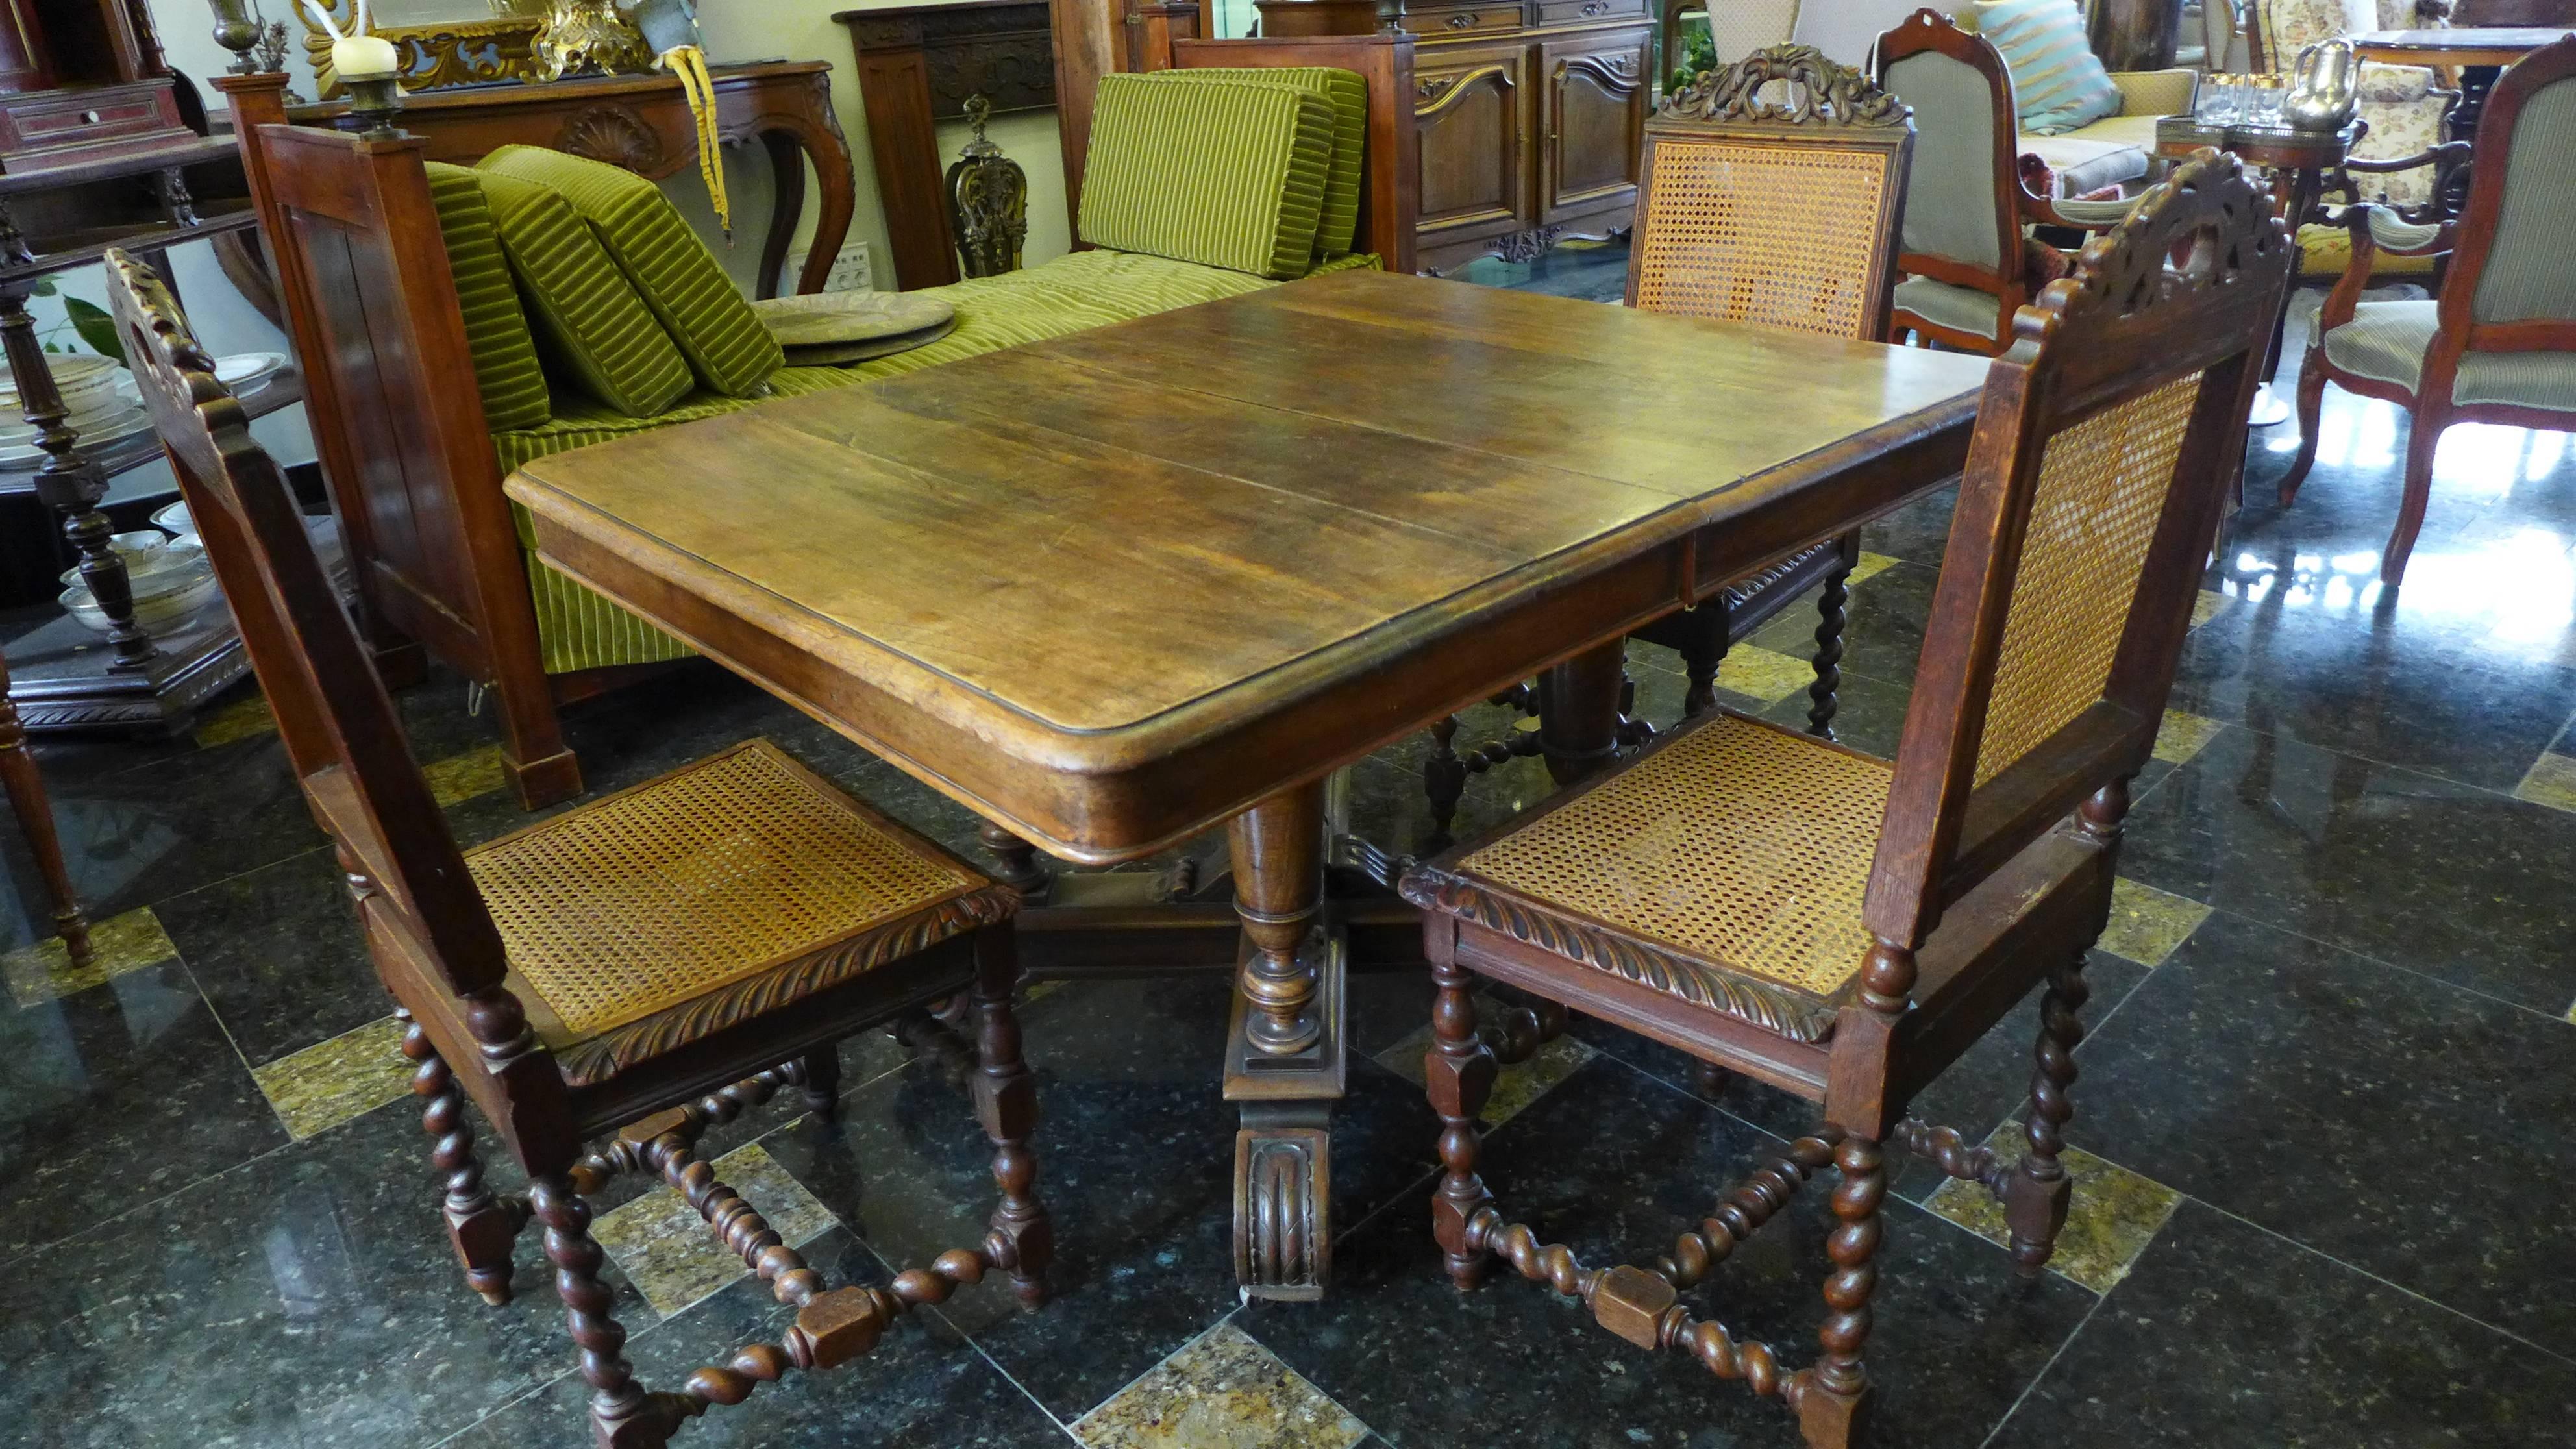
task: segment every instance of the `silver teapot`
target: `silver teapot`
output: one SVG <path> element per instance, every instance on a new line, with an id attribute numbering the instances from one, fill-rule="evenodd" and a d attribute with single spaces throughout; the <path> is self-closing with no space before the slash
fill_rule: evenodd
<path id="1" fill-rule="evenodd" d="M 2282 124 L 2300 131 L 2336 132 L 2349 123 L 2357 110 L 2359 61 L 2350 40 L 2334 38 L 2304 46 L 2293 67 L 2292 82 L 2281 108 Z"/>

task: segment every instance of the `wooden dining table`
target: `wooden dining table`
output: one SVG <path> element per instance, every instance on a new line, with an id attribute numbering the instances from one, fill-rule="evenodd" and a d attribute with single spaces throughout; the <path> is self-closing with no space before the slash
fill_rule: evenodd
<path id="1" fill-rule="evenodd" d="M 1420 926 L 1390 888 L 1404 858 L 1333 819 L 1326 783 L 1341 766 L 1519 681 L 1541 679 L 1543 753 L 1558 780 L 1581 778 L 1616 749 L 1623 633 L 1937 485 L 1962 467 L 1986 360 L 1691 319 L 1415 276 L 1346 271 L 562 454 L 533 463 L 508 480 L 550 562 L 979 814 L 1001 871 L 1030 894 L 1018 934 L 1032 976 L 1229 969 L 1238 991 L 1222 1078 L 1237 1113 L 1234 1256 L 1245 1290 L 1269 1298 L 1319 1297 L 1330 1273 L 1330 1125 L 1347 1067 L 1344 972 L 1422 959 Z M 1098 867 L 1155 856 L 1221 825 L 1228 831 L 1232 887 L 1177 894 L 1151 872 L 1042 871 L 1030 855 Z"/>

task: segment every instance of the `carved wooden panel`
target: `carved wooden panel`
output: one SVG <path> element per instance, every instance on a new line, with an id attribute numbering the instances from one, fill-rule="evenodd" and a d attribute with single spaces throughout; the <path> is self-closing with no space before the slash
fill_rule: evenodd
<path id="1" fill-rule="evenodd" d="M 1052 107 L 1056 103 L 1052 37 L 1048 5 L 1034 0 L 989 0 L 985 3 L 947 4 L 844 12 L 835 17 L 846 25 L 860 54 L 920 49 L 932 118 L 963 119 L 965 98 L 980 93 L 991 102 L 994 113 Z"/>
<path id="2" fill-rule="evenodd" d="M 1417 121 L 1421 134 L 1421 236 L 1431 245 L 1448 233 L 1503 223 L 1525 223 L 1530 217 L 1526 143 L 1534 100 L 1526 83 L 1528 49 L 1516 40 L 1489 46 L 1467 46 L 1425 54 L 1417 64 Z"/>
<path id="3" fill-rule="evenodd" d="M 1541 58 L 1548 80 L 1548 133 L 1541 157 L 1542 221 L 1562 221 L 1571 210 L 1634 198 L 1646 111 L 1651 31 L 1641 28 L 1546 45 Z"/>

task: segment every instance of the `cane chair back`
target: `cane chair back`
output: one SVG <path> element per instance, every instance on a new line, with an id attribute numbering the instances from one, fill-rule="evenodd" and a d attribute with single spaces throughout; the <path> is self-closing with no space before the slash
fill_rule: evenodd
<path id="1" fill-rule="evenodd" d="M 2265 193 L 2232 158 L 2203 151 L 2114 232 L 2087 245 L 2076 271 L 2017 314 L 2015 343 L 1990 373 L 1934 604 L 1863 915 L 1873 934 L 1910 948 L 1920 943 L 1946 906 L 2065 817 L 2077 804 L 2143 766 L 2158 727 L 2234 449 L 2240 449 L 2267 339 L 2262 326 L 2291 275 L 2294 253 Z"/>
<path id="2" fill-rule="evenodd" d="M 1884 335 L 1895 276 L 1896 238 L 1913 138 L 1907 110 L 1861 75 L 1806 46 L 1776 46 L 1702 75 L 1667 100 L 1646 126 L 1641 189 L 1626 297 L 1630 306 L 1872 341 Z"/>

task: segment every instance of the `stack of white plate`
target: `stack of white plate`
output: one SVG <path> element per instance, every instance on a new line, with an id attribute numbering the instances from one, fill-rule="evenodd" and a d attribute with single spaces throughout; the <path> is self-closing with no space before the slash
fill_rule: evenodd
<path id="1" fill-rule="evenodd" d="M 109 542 L 126 566 L 135 620 L 148 631 L 161 631 L 184 619 L 220 595 L 211 564 L 195 539 L 174 541 L 159 532 L 147 531 L 115 535 Z M 110 624 L 75 566 L 59 577 L 66 586 L 59 601 L 81 624 L 105 634 Z"/>
<path id="2" fill-rule="evenodd" d="M 54 354 L 46 361 L 67 412 L 65 425 L 76 433 L 83 448 L 94 448 L 129 438 L 151 427 L 149 417 L 119 384 L 131 378 L 113 359 L 85 354 Z M 27 471 L 43 465 L 48 455 L 37 445 L 38 429 L 26 420 L 14 376 L 0 371 L 0 471 Z"/>

